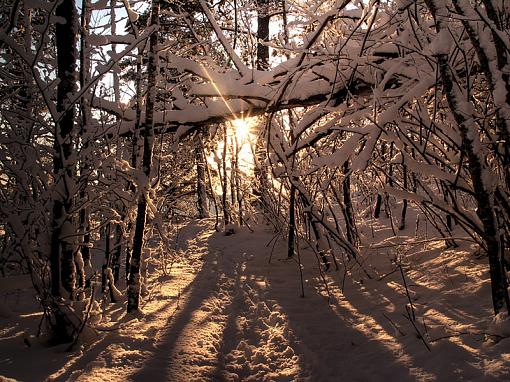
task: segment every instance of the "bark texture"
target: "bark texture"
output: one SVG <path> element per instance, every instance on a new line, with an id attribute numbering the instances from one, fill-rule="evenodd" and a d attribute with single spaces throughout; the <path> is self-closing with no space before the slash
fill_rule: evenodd
<path id="1" fill-rule="evenodd" d="M 149 45 L 148 80 L 148 85 L 146 107 L 146 119 L 143 131 L 143 145 L 142 168 L 145 179 L 145 184 L 141 185 L 143 189 L 140 195 L 138 202 L 132 253 L 130 261 L 128 284 L 128 302 L 127 309 L 128 313 L 138 310 L 139 306 L 140 292 L 140 266 L 144 241 L 144 233 L 146 220 L 147 202 L 148 194 L 150 186 L 150 179 L 152 163 L 152 156 L 154 141 L 154 108 L 156 97 L 156 83 L 158 71 L 158 59 L 157 55 L 158 35 L 157 31 L 151 35 Z M 160 5 L 159 0 L 153 0 L 151 11 L 151 25 L 159 25 L 159 15 Z"/>

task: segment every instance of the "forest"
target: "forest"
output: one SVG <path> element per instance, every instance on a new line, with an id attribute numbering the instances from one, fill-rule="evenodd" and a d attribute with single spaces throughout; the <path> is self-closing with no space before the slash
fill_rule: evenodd
<path id="1" fill-rule="evenodd" d="M 0 381 L 361 381 L 510 380 L 510 305 L 508 275 L 510 268 L 510 2 L 503 0 L 0 0 Z"/>

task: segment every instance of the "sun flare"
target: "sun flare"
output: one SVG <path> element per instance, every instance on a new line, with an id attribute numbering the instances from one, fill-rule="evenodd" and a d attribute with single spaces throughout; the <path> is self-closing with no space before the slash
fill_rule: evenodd
<path id="1" fill-rule="evenodd" d="M 237 138 L 240 143 L 244 143 L 249 142 L 252 138 L 252 134 L 251 130 L 254 124 L 254 118 L 240 118 L 231 121 L 231 124 Z"/>
<path id="2" fill-rule="evenodd" d="M 255 138 L 254 129 L 257 119 L 253 117 L 240 117 L 242 118 L 235 119 L 230 122 L 231 126 L 231 134 L 236 140 L 238 145 L 239 166 L 245 171 L 249 172 L 253 164 L 252 152 L 250 147 Z"/>

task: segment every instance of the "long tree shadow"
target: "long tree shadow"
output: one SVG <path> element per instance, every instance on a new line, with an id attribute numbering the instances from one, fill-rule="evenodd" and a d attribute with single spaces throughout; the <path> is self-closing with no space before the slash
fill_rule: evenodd
<path id="1" fill-rule="evenodd" d="M 99 331 L 97 339 L 89 340 L 83 345 L 86 351 L 75 354 L 65 353 L 71 355 L 63 366 L 62 362 L 55 362 L 55 365 L 48 379 L 52 381 L 64 381 L 73 380 L 78 377 L 85 371 L 91 368 L 100 356 L 104 354 L 109 358 L 109 348 L 113 346 L 121 347 L 127 349 L 141 349 L 140 357 L 135 357 L 131 354 L 132 358 L 138 358 L 141 365 L 145 359 L 144 352 L 150 352 L 154 347 L 153 328 L 143 329 L 142 325 L 153 321 L 166 312 L 171 312 L 166 318 L 166 325 L 171 322 L 179 311 L 175 308 L 179 303 L 177 296 L 164 296 L 155 298 L 163 300 L 156 309 L 152 309 L 149 313 L 140 315 L 126 316 L 122 313 L 117 313 L 121 318 L 110 328 L 105 328 L 105 332 Z M 186 295 L 193 287 L 193 283 L 189 283 L 180 290 L 181 295 Z M 125 312 L 125 303 L 121 304 L 117 304 L 113 309 L 115 311 Z M 133 327 L 140 323 L 140 331 L 137 336 L 132 336 Z M 168 276 L 164 279 L 157 282 L 166 282 L 170 283 L 177 279 L 176 277 Z M 121 361 L 110 359 L 113 362 L 118 363 Z M 146 301 L 142 303 L 142 311 L 144 305 L 148 302 Z M 132 362 L 132 359 L 125 362 Z"/>
<path id="2" fill-rule="evenodd" d="M 313 276 L 305 267 L 305 299 L 300 298 L 299 275 L 297 265 L 275 260 L 268 267 L 266 263 L 270 249 L 260 252 L 260 239 L 255 238 L 249 239 L 242 237 L 236 240 L 244 240 L 246 253 L 256 254 L 256 258 L 249 256 L 242 271 L 240 288 L 251 292 L 252 296 L 260 296 L 254 301 L 261 301 L 270 311 L 259 316 L 260 326 L 274 325 L 274 330 L 283 325 L 288 328 L 280 332 L 285 336 L 276 337 L 276 342 L 284 342 L 281 354 L 295 359 L 300 364 L 291 376 L 274 376 L 274 379 L 285 380 L 335 381 L 344 379 L 349 380 L 373 380 L 374 376 L 396 380 L 415 380 L 416 376 L 411 371 L 398 346 L 392 348 L 383 342 L 375 340 L 359 329 L 359 322 L 347 311 L 342 318 L 332 310 L 324 299 L 316 294 L 315 287 L 311 281 Z M 229 365 L 238 358 L 253 362 L 253 353 L 266 351 L 269 355 L 265 357 L 268 362 L 287 363 L 274 355 L 274 348 L 282 344 L 274 343 L 275 338 L 270 338 L 267 349 L 262 349 L 261 330 L 257 330 L 257 323 L 254 317 L 249 330 L 240 330 L 236 316 L 230 316 L 224 333 L 229 339 L 223 342 L 217 367 L 216 376 L 234 380 L 243 380 L 250 376 L 246 373 L 253 372 L 254 366 Z M 231 311 L 237 315 L 248 317 L 253 306 L 246 305 L 246 296 L 239 295 L 235 303 L 239 305 Z M 232 378 L 230 371 L 235 371 L 238 378 Z M 292 351 L 283 350 L 288 344 Z M 248 347 L 244 355 L 239 352 Z M 224 250 L 228 256 L 228 246 Z"/>
<path id="3" fill-rule="evenodd" d="M 484 336 L 477 333 L 482 331 L 491 312 L 488 299 L 480 300 L 483 291 L 487 288 L 486 295 L 490 296 L 488 284 L 473 291 L 473 284 L 480 285 L 480 281 L 462 272 L 468 263 L 471 272 L 486 271 L 481 263 L 477 263 L 468 258 L 464 259 L 458 253 L 454 256 L 437 249 L 418 251 L 408 260 L 416 265 L 405 274 L 416 313 L 416 319 L 413 323 L 406 307 L 409 306 L 400 272 L 394 273 L 383 281 L 369 280 L 361 287 L 352 283 L 346 293 L 349 300 L 359 312 L 370 316 L 388 331 L 396 323 L 406 332 L 406 336 L 394 336 L 402 346 L 414 354 L 414 363 L 431 373 L 435 374 L 439 380 L 478 379 L 490 380 L 497 378 L 485 373 L 484 368 L 477 366 L 494 361 L 482 348 Z M 421 344 L 421 337 L 425 337 L 432 351 L 428 352 Z M 383 301 L 391 301 L 393 305 L 391 310 L 387 309 L 384 316 L 385 308 Z M 455 332 L 462 332 L 462 336 L 455 336 Z M 444 340 L 436 341 L 439 337 Z"/>
<path id="4" fill-rule="evenodd" d="M 333 381 L 342 379 L 353 380 L 381 380 L 387 378 L 394 380 L 455 380 L 459 378 L 484 378 L 483 370 L 474 366 L 481 361 L 461 344 L 447 341 L 434 345 L 432 353 L 428 351 L 407 321 L 398 310 L 404 311 L 406 297 L 381 282 L 363 286 L 353 283 L 349 286 L 346 297 L 329 305 L 324 297 L 317 295 L 316 287 L 313 283 L 318 271 L 313 261 L 303 260 L 305 264 L 304 272 L 305 298 L 300 299 L 299 270 L 297 265 L 276 259 L 286 251 L 277 245 L 272 264 L 265 264 L 270 250 L 260 251 L 260 240 L 255 239 L 237 238 L 244 241 L 243 249 L 257 255 L 246 262 L 240 287 L 254 290 L 283 315 L 290 330 L 287 338 L 299 360 L 299 372 L 295 376 L 297 380 L 303 379 Z M 224 342 L 216 374 L 228 376 L 230 353 L 239 355 L 240 342 L 253 340 L 258 337 L 252 332 L 240 331 L 235 317 L 230 317 L 225 333 L 229 340 Z M 385 306 L 388 301 L 393 304 L 393 317 L 398 314 L 400 327 L 405 327 L 405 334 L 398 333 L 394 323 L 389 320 Z M 453 312 L 463 319 L 469 318 L 473 312 Z M 233 310 L 247 310 L 242 298 L 238 298 L 239 307 Z M 262 287 L 260 280 L 265 280 L 266 287 Z"/>
<path id="5" fill-rule="evenodd" d="M 361 331 L 367 334 L 371 341 L 378 341 L 391 348 L 393 353 L 397 355 L 395 361 L 406 366 L 412 373 L 412 379 L 457 380 L 490 379 L 478 365 L 484 363 L 476 349 L 481 346 L 480 337 L 477 344 L 473 336 L 435 344 L 431 344 L 426 337 L 426 331 L 434 328 L 430 325 L 435 323 L 435 329 L 444 331 L 444 322 L 440 325 L 429 318 L 428 329 L 423 325 L 423 315 L 430 307 L 434 307 L 433 318 L 440 317 L 449 322 L 457 320 L 459 324 L 473 322 L 473 317 L 481 317 L 486 310 L 467 305 L 468 309 L 448 309 L 441 297 L 446 289 L 445 285 L 439 290 L 430 290 L 424 285 L 413 282 L 416 274 L 405 276 L 411 289 L 418 292 L 419 300 L 413 302 L 414 308 L 419 310 L 414 321 L 406 308 L 409 301 L 399 274 L 395 273 L 383 282 L 374 280 L 367 280 L 360 284 L 348 279 L 344 292 L 333 293 L 332 307 L 340 320 L 346 322 L 350 321 Z M 422 341 L 422 338 L 432 350 L 430 352 Z M 401 291 L 393 287 L 399 284 Z"/>
<path id="6" fill-rule="evenodd" d="M 392 343 L 397 347 L 398 351 L 404 355 L 399 362 L 404 362 L 408 367 L 417 371 L 417 375 L 427 375 L 436 380 L 449 380 L 483 378 L 483 371 L 473 366 L 480 361 L 461 345 L 447 341 L 439 345 L 431 344 L 426 335 L 426 330 L 432 330 L 430 320 L 426 329 L 423 324 L 423 312 L 425 306 L 415 302 L 415 307 L 420 309 L 415 320 L 406 308 L 408 298 L 381 284 L 375 285 L 364 286 L 364 290 L 360 291 L 359 286 L 353 285 L 345 291 L 346 297 L 341 300 L 334 299 L 333 304 L 340 318 L 351 317 L 357 321 L 364 320 L 363 329 L 378 332 L 383 342 Z M 386 310 L 384 301 L 391 301 L 393 305 L 390 313 Z M 426 349 L 428 345 L 431 350 Z"/>
<path id="7" fill-rule="evenodd" d="M 305 285 L 305 298 L 300 297 L 298 274 L 298 270 L 295 266 L 295 280 L 286 280 L 281 277 L 287 275 L 289 271 L 281 269 L 291 264 L 275 264 L 274 271 L 267 276 L 270 287 L 267 297 L 275 300 L 285 313 L 288 318 L 288 324 L 293 334 L 293 341 L 297 353 L 301 355 L 302 368 L 309 370 L 313 381 L 357 380 L 364 381 L 373 380 L 375 375 L 379 379 L 389 378 L 401 381 L 415 379 L 407 366 L 399 358 L 398 349 L 390 347 L 379 341 L 373 340 L 350 312 L 344 310 L 341 316 L 337 315 L 329 306 L 325 299 L 317 295 L 314 287 L 310 282 L 313 276 L 305 270 L 305 280 L 310 280 Z M 372 362 L 375 355 L 377 362 Z"/>
<path id="8" fill-rule="evenodd" d="M 335 290 L 331 302 L 318 293 L 318 268 L 312 253 L 302 252 L 305 298 L 300 297 L 299 267 L 295 261 L 278 260 L 285 257 L 284 244 L 277 243 L 271 264 L 266 264 L 271 249 L 262 245 L 268 238 L 267 233 L 257 232 L 251 234 L 242 230 L 231 237 L 208 233 L 198 238 L 188 250 L 203 253 L 202 266 L 192 281 L 182 293 L 179 309 L 160 308 L 145 316 L 144 321 L 161 320 L 161 315 L 169 312 L 162 329 L 160 324 L 156 332 L 145 331 L 145 338 L 139 339 L 121 336 L 114 339 L 124 347 L 139 350 L 140 357 L 127 357 L 125 362 L 135 362 L 132 374 L 126 378 L 131 381 L 161 380 L 242 381 L 246 380 L 313 381 L 334 381 L 343 380 L 364 381 L 388 379 L 401 381 L 412 380 L 449 380 L 483 378 L 483 370 L 472 365 L 481 362 L 459 343 L 446 341 L 436 345 L 431 353 L 420 343 L 399 311 L 405 306 L 407 297 L 384 282 L 348 283 L 344 295 Z M 473 314 L 460 310 L 453 312 L 461 317 Z M 404 334 L 396 332 L 395 323 L 406 330 Z M 86 356 L 80 363 L 93 359 L 96 352 Z M 433 293 L 423 286 L 419 293 Z M 410 277 L 408 282 L 414 286 L 414 280 Z M 105 344 L 114 344 L 112 338 Z M 65 373 L 61 379 L 74 373 Z M 158 337 L 157 343 L 152 337 Z"/>
<path id="9" fill-rule="evenodd" d="M 125 370 L 121 374 L 135 373 L 127 378 L 131 380 L 144 380 L 149 376 L 153 376 L 157 380 L 166 380 L 166 366 L 171 360 L 163 359 L 166 354 L 171 354 L 173 348 L 187 322 L 194 311 L 216 291 L 211 286 L 216 286 L 221 276 L 218 271 L 218 252 L 205 253 L 208 248 L 203 248 L 206 240 L 210 233 L 209 227 L 198 227 L 192 226 L 192 232 L 187 232 L 180 245 L 181 249 L 193 251 L 190 255 L 197 259 L 188 259 L 180 262 L 182 267 L 174 267 L 173 274 L 152 282 L 160 282 L 163 287 L 165 283 L 182 283 L 185 278 L 189 279 L 177 293 L 177 288 L 171 287 L 176 290 L 170 296 L 160 292 L 148 301 L 150 305 L 147 313 L 130 317 L 120 322 L 121 329 L 107 335 L 93 342 L 83 354 L 75 356 L 49 379 L 57 381 L 74 380 L 84 374 L 95 373 L 99 370 L 107 370 L 112 367 L 119 367 Z M 197 262 L 201 262 L 201 267 L 196 276 L 192 274 L 198 266 Z M 187 271 L 191 273 L 183 278 L 178 272 Z M 185 265 L 191 260 L 196 263 L 191 267 Z M 169 330 L 161 335 L 161 327 Z M 202 247 L 199 252 L 197 245 Z M 164 291 L 168 294 L 169 288 Z M 140 327 L 138 333 L 136 327 Z"/>
<path id="10" fill-rule="evenodd" d="M 132 381 L 163 380 L 175 380 L 175 363 L 179 363 L 185 367 L 190 366 L 188 371 L 182 369 L 178 372 L 182 375 L 188 374 L 193 381 L 193 374 L 197 369 L 201 369 L 201 375 L 212 377 L 217 354 L 214 354 L 214 359 L 207 359 L 203 357 L 193 360 L 195 350 L 208 344 L 201 344 L 186 342 L 193 338 L 193 331 L 200 330 L 200 326 L 205 325 L 210 316 L 228 314 L 223 311 L 228 310 L 229 302 L 228 292 L 235 287 L 239 264 L 233 264 L 225 266 L 222 253 L 209 247 L 202 268 L 195 278 L 189 292 L 181 297 L 185 303 L 181 304 L 174 318 L 170 319 L 166 326 L 167 330 L 160 338 L 149 360 L 145 362 L 141 368 L 128 379 Z M 214 333 L 213 342 L 221 343 L 221 337 Z M 215 348 L 206 351 L 210 353 L 216 353 Z M 220 347 L 216 344 L 211 345 L 215 347 Z M 194 323 L 198 327 L 191 327 Z"/>

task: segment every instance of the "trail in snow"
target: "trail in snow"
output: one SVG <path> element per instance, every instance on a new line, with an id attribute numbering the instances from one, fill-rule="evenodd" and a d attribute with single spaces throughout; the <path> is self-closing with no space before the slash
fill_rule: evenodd
<path id="1" fill-rule="evenodd" d="M 268 249 L 264 246 L 270 236 L 266 233 L 252 234 L 242 232 L 229 238 L 213 231 L 211 223 L 204 221 L 184 228 L 180 235 L 182 239 L 180 246 L 184 259 L 173 266 L 171 277 L 163 282 L 158 292 L 144 308 L 146 315 L 125 322 L 123 327 L 109 339 L 99 341 L 96 345 L 86 350 L 79 361 L 73 360 L 51 376 L 49 380 L 104 381 L 276 381 L 313 380 L 302 367 L 302 357 L 295 353 L 296 342 L 287 323 L 288 319 L 280 304 L 270 296 L 270 285 L 264 271 L 267 267 Z M 292 279 L 287 286 L 284 280 L 277 281 L 284 294 L 301 303 L 296 276 L 297 268 L 294 264 L 281 264 L 275 260 L 274 265 L 286 269 L 291 268 Z"/>
<path id="2" fill-rule="evenodd" d="M 308 248 L 302 248 L 304 295 L 302 299 L 297 261 L 285 259 L 284 243 L 277 243 L 270 263 L 271 246 L 266 245 L 272 236 L 259 227 L 252 233 L 242 229 L 230 237 L 213 231 L 211 221 L 204 220 L 185 226 L 179 236 L 179 255 L 169 274 L 153 278 L 150 286 L 153 294 L 145 297 L 142 316 L 125 317 L 123 304 L 111 305 L 107 315 L 117 323 L 103 329 L 110 331 L 87 340 L 81 353 L 69 353 L 35 346 L 30 349 L 15 349 L 18 355 L 25 351 L 25 361 L 44 354 L 48 364 L 42 365 L 37 375 L 52 381 L 300 381 L 313 382 L 393 380 L 403 381 L 462 380 L 510 380 L 510 338 L 492 346 L 485 346 L 482 332 L 491 329 L 480 318 L 489 317 L 490 304 L 480 302 L 488 292 L 487 276 L 483 261 L 471 259 L 459 249 L 449 254 L 432 246 L 410 254 L 404 265 L 414 309 L 418 317 L 413 326 L 405 316 L 408 299 L 399 272 L 388 273 L 384 279 L 366 279 L 360 269 L 352 266 L 343 284 L 343 273 L 332 270 L 326 274 L 329 296 L 320 277 L 317 260 Z M 374 251 L 366 259 L 366 267 L 375 277 L 391 270 L 388 255 Z M 7 375 L 30 381 L 34 373 L 20 367 L 22 360 L 17 358 L 7 371 L 0 362 L 0 372 L 18 370 Z M 463 334 L 435 342 L 437 338 L 457 332 Z M 432 351 L 428 351 L 418 336 L 419 331 Z"/>

